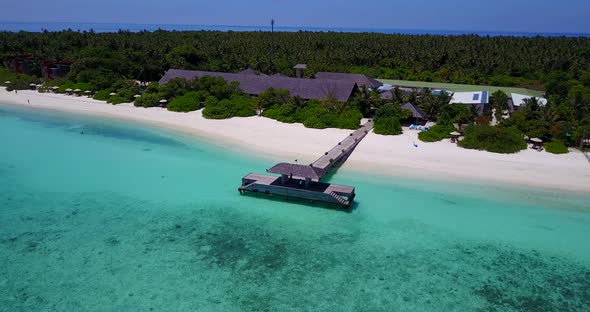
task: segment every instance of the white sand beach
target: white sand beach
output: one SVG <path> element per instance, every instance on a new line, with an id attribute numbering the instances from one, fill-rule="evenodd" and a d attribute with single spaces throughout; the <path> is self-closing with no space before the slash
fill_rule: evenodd
<path id="1" fill-rule="evenodd" d="M 362 141 L 343 167 L 348 170 L 359 170 L 387 176 L 444 179 L 459 179 L 562 190 L 590 192 L 590 163 L 580 151 L 574 151 L 565 155 L 555 155 L 530 149 L 514 154 L 505 155 L 459 148 L 447 140 L 435 143 L 424 143 L 417 139 L 418 132 L 406 128 L 403 135 L 395 136 L 382 136 L 371 133 Z M 246 150 L 260 156 L 291 162 L 297 159 L 299 163 L 310 163 L 347 136 L 351 131 L 336 129 L 308 129 L 300 124 L 286 124 L 262 117 L 234 118 L 227 120 L 210 120 L 203 118 L 200 111 L 185 113 L 171 112 L 161 108 L 137 108 L 130 104 L 113 105 L 87 98 L 30 91 L 9 92 L 0 87 L 0 103 L 110 117 L 148 123 L 182 131 L 237 150 Z"/>

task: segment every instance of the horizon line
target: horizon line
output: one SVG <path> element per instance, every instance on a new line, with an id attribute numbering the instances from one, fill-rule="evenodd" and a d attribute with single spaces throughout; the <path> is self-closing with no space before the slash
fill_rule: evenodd
<path id="1" fill-rule="evenodd" d="M 472 34 L 512 34 L 535 35 L 551 34 L 552 35 L 577 35 L 590 36 L 590 32 L 576 32 L 568 31 L 564 32 L 544 31 L 503 30 L 468 30 L 446 29 L 428 29 L 412 28 L 378 27 L 340 26 L 309 26 L 275 25 L 275 29 L 277 28 L 296 29 L 302 31 L 311 30 L 324 31 L 328 31 L 340 30 L 340 32 L 351 32 L 351 30 L 358 30 L 358 32 L 377 33 L 383 33 L 379 31 L 399 31 L 400 35 L 403 32 L 422 32 L 425 34 L 430 34 L 427 32 L 445 33 Z M 216 27 L 231 28 L 257 28 L 262 29 L 266 28 L 270 29 L 271 25 L 234 25 L 212 24 L 194 24 L 172 23 L 156 23 L 120 22 L 75 22 L 71 21 L 67 22 L 57 21 L 0 21 L 0 25 L 3 24 L 55 24 L 90 25 L 94 24 L 101 25 L 132 25 L 139 26 L 143 25 L 158 26 Z M 0 31 L 4 31 L 13 32 L 13 30 L 8 30 L 0 29 Z M 123 26 L 118 30 L 126 30 Z M 198 30 L 185 30 L 188 31 L 200 31 Z M 82 31 L 80 28 L 76 30 Z M 61 30 L 67 30 L 66 28 Z"/>

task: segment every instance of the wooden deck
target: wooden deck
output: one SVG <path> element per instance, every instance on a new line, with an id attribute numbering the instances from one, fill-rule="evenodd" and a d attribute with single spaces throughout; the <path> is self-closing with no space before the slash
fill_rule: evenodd
<path id="1" fill-rule="evenodd" d="M 356 130 L 334 147 L 314 162 L 312 163 L 312 167 L 320 169 L 327 173 L 330 168 L 342 163 L 347 158 L 366 135 L 372 130 L 374 125 L 372 120 L 369 121 Z"/>
<path id="2" fill-rule="evenodd" d="M 355 196 L 355 187 L 319 182 L 312 182 L 306 189 L 304 180 L 298 179 L 291 179 L 282 184 L 282 178 L 274 176 L 251 173 L 246 176 L 242 179 L 242 184 L 238 190 L 243 194 L 247 192 L 259 193 L 277 195 L 311 200 L 340 205 L 345 208 L 349 208 Z"/>

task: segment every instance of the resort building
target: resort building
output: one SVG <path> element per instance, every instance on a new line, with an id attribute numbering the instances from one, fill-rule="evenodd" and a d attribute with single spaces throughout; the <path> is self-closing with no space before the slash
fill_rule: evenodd
<path id="1" fill-rule="evenodd" d="M 402 106 L 402 109 L 408 110 L 412 112 L 412 117 L 408 118 L 407 120 L 403 120 L 401 121 L 402 125 L 406 125 L 415 124 L 423 125 L 427 123 L 428 118 L 426 114 L 416 105 L 412 103 L 407 103 Z"/>
<path id="2" fill-rule="evenodd" d="M 384 84 L 377 80 L 362 74 L 341 73 L 327 72 L 318 72 L 313 76 L 317 79 L 339 80 L 344 81 L 348 81 L 356 83 L 358 87 L 366 87 L 370 89 L 376 89 L 382 86 Z"/>
<path id="3" fill-rule="evenodd" d="M 525 102 L 533 97 L 521 94 L 513 93 L 512 93 L 511 97 L 511 101 L 509 101 L 510 109 L 512 111 L 520 109 L 520 108 L 525 106 Z M 537 103 L 541 106 L 545 106 L 547 103 L 547 99 L 539 97 L 536 97 L 537 101 Z"/>
<path id="4" fill-rule="evenodd" d="M 69 73 L 71 66 L 72 62 L 51 62 L 45 61 L 47 62 L 43 62 L 42 70 L 42 74 L 43 78 L 50 79 L 60 78 L 64 77 Z"/>
<path id="5" fill-rule="evenodd" d="M 64 77 L 69 73 L 72 62 L 57 62 L 45 61 L 41 62 L 37 60 L 31 55 L 18 55 L 6 61 L 5 66 L 13 72 L 22 74 L 31 75 L 51 79 Z"/>
<path id="6" fill-rule="evenodd" d="M 453 93 L 452 98 L 450 104 L 462 105 L 475 106 L 477 111 L 478 115 L 483 115 L 485 111 L 491 110 L 489 100 L 488 91 L 480 91 L 476 92 L 457 92 Z"/>
<path id="7" fill-rule="evenodd" d="M 32 75 L 38 73 L 38 68 L 34 59 L 33 55 L 18 55 L 10 59 L 5 62 L 5 66 L 9 69 L 14 72 L 23 74 Z"/>
<path id="8" fill-rule="evenodd" d="M 160 84 L 164 84 L 175 78 L 183 78 L 187 80 L 192 80 L 208 76 L 215 77 L 220 77 L 224 79 L 228 82 L 238 82 L 240 88 L 246 93 L 253 96 L 257 96 L 271 88 L 288 90 L 292 96 L 298 96 L 305 100 L 310 100 L 315 99 L 324 100 L 331 97 L 341 102 L 345 102 L 349 101 L 358 89 L 357 79 L 364 83 L 371 83 L 369 79 L 363 75 L 349 74 L 342 74 L 336 75 L 338 79 L 319 78 L 311 79 L 295 78 L 276 75 L 271 76 L 259 75 L 256 71 L 250 70 L 239 73 L 229 73 L 202 71 L 169 69 L 159 81 Z M 325 78 L 331 75 L 324 75 Z M 368 79 L 364 79 L 361 76 Z"/>

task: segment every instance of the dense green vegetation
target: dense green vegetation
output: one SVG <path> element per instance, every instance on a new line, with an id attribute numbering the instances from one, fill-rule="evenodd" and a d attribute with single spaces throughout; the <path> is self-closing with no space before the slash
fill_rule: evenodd
<path id="1" fill-rule="evenodd" d="M 138 107 L 143 107 L 147 108 L 152 107 L 156 107 L 161 106 L 160 102 L 161 98 L 158 94 L 154 93 L 145 93 L 134 101 L 134 105 Z"/>
<path id="2" fill-rule="evenodd" d="M 0 67 L 0 85 L 6 86 L 9 91 L 16 89 L 21 90 L 29 89 L 31 83 L 39 84 L 42 81 L 38 78 L 22 74 L 17 74 L 10 72 L 7 68 Z M 4 83 L 6 82 L 11 82 L 8 84 Z"/>
<path id="3" fill-rule="evenodd" d="M 300 122 L 309 127 L 356 127 L 361 116 L 367 117 L 387 104 L 416 103 L 431 119 L 443 124 L 457 124 L 459 129 L 468 124 L 487 125 L 493 116 L 475 117 L 474 112 L 448 104 L 448 95 L 434 95 L 427 92 L 408 94 L 397 92 L 390 101 L 382 101 L 374 91 L 361 89 L 350 103 L 338 103 L 332 100 L 306 102 L 275 90 L 257 99 L 250 99 L 241 94 L 237 85 L 211 78 L 196 82 L 174 81 L 160 87 L 157 83 L 140 86 L 136 81 L 157 81 L 168 68 L 222 71 L 238 71 L 250 67 L 265 73 L 280 73 L 291 75 L 294 63 L 308 63 L 307 76 L 319 71 L 333 71 L 363 73 L 377 78 L 415 80 L 446 83 L 483 84 L 511 87 L 525 87 L 546 91 L 549 104 L 542 107 L 532 101 L 522 110 L 514 113 L 506 120 L 499 120 L 501 110 L 506 107 L 505 97 L 499 92 L 492 94 L 492 103 L 497 109 L 498 131 L 514 127 L 529 137 L 538 137 L 547 142 L 558 140 L 569 146 L 579 146 L 583 137 L 590 137 L 590 38 L 541 37 L 529 38 L 503 37 L 407 35 L 297 32 L 276 34 L 275 65 L 268 64 L 270 34 L 263 32 L 171 32 L 166 31 L 103 33 L 63 31 L 36 33 L 16 33 L 0 32 L 0 59 L 5 65 L 14 55 L 29 54 L 34 56 L 33 76 L 19 75 L 0 69 L 0 85 L 10 79 L 10 88 L 28 89 L 30 83 L 40 83 L 41 61 L 72 61 L 72 67 L 67 77 L 44 83 L 43 91 L 55 84 L 62 93 L 68 88 L 94 91 L 94 97 L 114 104 L 135 101 L 136 106 L 150 107 L 163 105 L 159 101 L 166 100 L 170 110 L 189 111 L 201 107 L 208 97 L 216 98 L 205 103 L 205 114 L 212 118 L 227 118 L 233 116 L 247 116 L 256 113 L 285 122 Z M 382 117 L 376 132 L 399 133 L 395 117 Z"/>
<path id="4" fill-rule="evenodd" d="M 238 95 L 234 95 L 229 99 L 223 99 L 219 100 L 216 96 L 209 96 L 205 101 L 205 108 L 203 111 L 203 117 L 211 119 L 225 119 L 233 117 L 243 117 L 254 116 L 256 113 L 253 107 L 253 101 L 250 97 Z"/>
<path id="5" fill-rule="evenodd" d="M 569 153 L 569 151 L 562 141 L 559 141 L 555 140 L 557 141 L 548 142 L 544 144 L 544 148 L 547 152 L 555 154 L 564 154 Z"/>
<path id="6" fill-rule="evenodd" d="M 318 71 L 360 72 L 381 78 L 511 86 L 526 86 L 539 87 L 544 83 L 554 81 L 551 87 L 557 89 L 562 85 L 568 85 L 572 79 L 580 81 L 590 78 L 588 72 L 590 61 L 590 38 L 525 38 L 503 37 L 406 35 L 346 33 L 282 32 L 276 33 L 276 48 L 274 69 L 269 63 L 270 32 L 169 32 L 165 31 L 130 33 L 122 31 L 118 33 L 103 33 L 63 31 L 40 33 L 0 33 L 0 60 L 4 61 L 15 54 L 31 54 L 40 60 L 71 60 L 75 63 L 69 79 L 76 80 L 91 80 L 99 90 L 105 88 L 101 81 L 114 81 L 113 77 L 151 81 L 158 80 L 163 72 L 170 67 L 222 71 L 235 71 L 250 67 L 265 72 L 274 71 L 292 75 L 292 65 L 299 62 L 306 62 L 310 68 L 308 74 Z"/>
<path id="7" fill-rule="evenodd" d="M 167 109 L 171 111 L 182 112 L 187 112 L 194 111 L 200 108 L 202 102 L 209 96 L 208 92 L 204 90 L 198 91 L 192 91 L 188 92 L 181 96 L 176 98 L 167 105 Z"/>
<path id="8" fill-rule="evenodd" d="M 432 126 L 429 130 L 420 132 L 418 135 L 419 139 L 424 142 L 435 142 L 440 141 L 446 138 L 450 138 L 451 137 L 450 133 L 456 131 L 455 127 L 450 124 L 439 124 Z"/>
<path id="9" fill-rule="evenodd" d="M 464 148 L 471 149 L 483 150 L 496 153 L 515 153 L 528 147 L 522 133 L 517 128 L 496 127 L 485 125 L 478 126 L 474 125 L 470 125 L 465 129 L 464 140 L 459 141 L 458 145 Z"/>
<path id="10" fill-rule="evenodd" d="M 382 106 L 376 111 L 374 121 L 374 133 L 384 135 L 397 135 L 402 133 L 402 129 L 401 125 L 400 120 L 408 118 L 411 116 L 411 112 L 402 109 L 401 105 L 397 103 L 396 104 L 390 103 Z"/>
<path id="11" fill-rule="evenodd" d="M 282 104 L 276 104 L 263 111 L 263 115 L 269 118 L 288 123 L 293 123 L 298 122 L 303 123 L 305 127 L 321 129 L 332 127 L 346 129 L 356 129 L 359 127 L 361 118 L 363 117 L 362 113 L 349 103 L 343 103 L 330 99 L 324 101 L 314 100 L 303 103 L 298 97 L 294 97 Z M 272 91 L 271 94 L 276 94 L 276 91 Z M 285 94 L 284 89 L 280 93 Z"/>

